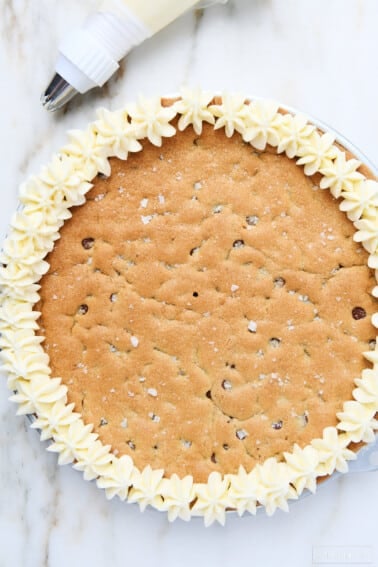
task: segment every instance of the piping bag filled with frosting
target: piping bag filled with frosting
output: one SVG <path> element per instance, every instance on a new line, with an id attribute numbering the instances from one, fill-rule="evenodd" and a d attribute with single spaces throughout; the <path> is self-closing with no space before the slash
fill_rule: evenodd
<path id="1" fill-rule="evenodd" d="M 55 68 L 56 73 L 41 98 L 43 106 L 48 110 L 54 111 L 62 107 L 77 94 L 83 94 L 93 88 L 102 86 L 119 69 L 119 61 L 124 58 L 131 49 L 159 31 L 189 9 L 196 7 L 204 7 L 202 2 L 198 0 L 155 0 L 151 3 L 144 0 L 103 0 L 99 10 L 90 16 L 80 28 L 74 30 L 65 37 L 59 47 L 59 53 Z M 226 0 L 208 0 L 205 5 L 228 2 Z"/>

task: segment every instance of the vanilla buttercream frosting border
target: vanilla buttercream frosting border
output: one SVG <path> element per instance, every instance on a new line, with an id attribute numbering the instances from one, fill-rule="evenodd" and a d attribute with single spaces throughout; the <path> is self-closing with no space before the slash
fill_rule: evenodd
<path id="1" fill-rule="evenodd" d="M 116 456 L 109 445 L 104 445 L 93 431 L 93 425 L 84 423 L 81 416 L 67 400 L 67 389 L 59 377 L 51 376 L 48 356 L 42 348 L 43 337 L 37 335 L 39 313 L 33 309 L 39 298 L 39 280 L 50 269 L 45 257 L 53 248 L 61 227 L 72 215 L 71 208 L 85 203 L 85 195 L 91 188 L 93 179 L 100 174 L 111 175 L 110 156 L 127 160 L 128 154 L 142 150 L 141 140 L 147 138 L 153 145 L 162 146 L 164 138 L 172 136 L 190 126 L 201 136 L 203 121 L 224 130 L 227 137 L 237 135 L 259 151 L 263 151 L 267 144 L 296 161 L 308 176 L 321 173 L 320 188 L 331 192 L 356 229 L 354 237 L 369 253 L 368 263 L 378 281 L 378 182 L 363 175 L 360 170 L 361 162 L 348 156 L 336 143 L 333 134 L 320 131 L 301 114 L 283 113 L 275 102 L 249 99 L 242 95 L 227 93 L 215 98 L 213 93 L 184 89 L 180 97 L 167 107 L 161 98 L 143 99 L 118 111 L 98 110 L 98 119 L 84 131 L 69 131 L 69 141 L 36 176 L 32 176 L 20 189 L 20 207 L 13 216 L 1 255 L 0 279 L 1 293 L 0 341 L 2 366 L 13 394 L 10 399 L 18 404 L 18 415 L 35 414 L 37 419 L 30 426 L 40 431 L 41 440 L 51 439 L 48 450 L 58 453 L 58 464 L 72 463 L 74 468 L 83 472 L 84 480 L 95 480 L 109 499 L 114 497 L 138 503 L 142 511 L 148 506 L 167 512 L 169 521 L 203 516 L 206 527 L 215 521 L 224 524 L 227 510 L 235 510 L 240 516 L 247 512 L 253 514 L 262 505 L 269 516 L 278 508 L 287 511 L 289 500 L 298 498 L 305 489 L 315 493 L 317 478 L 338 471 L 344 473 L 348 471 L 348 461 L 356 458 L 356 453 L 349 448 L 351 443 L 374 443 L 378 422 L 375 418 L 378 408 L 378 347 L 363 354 L 371 364 L 355 381 L 353 399 L 345 401 L 336 427 L 326 427 L 321 436 L 302 449 L 296 444 L 291 452 L 285 452 L 282 463 L 273 457 L 247 471 L 241 466 L 237 474 L 210 473 L 207 483 L 195 483 L 190 475 L 180 479 L 175 473 L 169 478 L 164 478 L 164 470 L 147 467 L 140 471 L 129 456 Z M 372 316 L 372 325 L 378 329 L 378 312 Z M 378 285 L 371 292 L 378 298 Z M 177 117 L 177 127 L 172 124 Z"/>

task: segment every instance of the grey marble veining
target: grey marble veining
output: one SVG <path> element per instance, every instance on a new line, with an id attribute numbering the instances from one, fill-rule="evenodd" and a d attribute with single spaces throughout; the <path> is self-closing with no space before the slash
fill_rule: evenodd
<path id="1" fill-rule="evenodd" d="M 218 90 L 239 91 L 275 99 L 309 113 L 330 124 L 349 138 L 378 165 L 378 114 L 376 104 L 378 80 L 375 68 L 378 51 L 378 3 L 374 0 L 232 0 L 226 5 L 190 12 L 132 52 L 116 75 L 104 88 L 72 102 L 64 112 L 49 116 L 40 106 L 39 97 L 52 72 L 58 42 L 68 28 L 80 22 L 98 3 L 94 0 L 38 0 L 0 0 L 0 140 L 2 205 L 0 209 L 0 228 L 3 235 L 16 204 L 17 187 L 27 176 L 36 171 L 64 142 L 66 129 L 82 127 L 94 117 L 96 108 L 102 105 L 113 109 L 140 95 L 174 93 L 184 84 Z M 129 564 L 152 566 L 252 565 L 304 567 L 312 565 L 313 546 L 366 546 L 376 553 L 376 504 L 378 496 L 378 473 L 353 474 L 324 484 L 315 495 L 292 504 L 289 516 L 280 512 L 270 519 L 263 514 L 241 519 L 232 514 L 226 528 L 214 526 L 205 531 L 201 521 L 168 523 L 164 515 L 151 511 L 141 514 L 136 506 L 107 500 L 93 483 L 87 483 L 70 467 L 57 467 L 55 455 L 46 452 L 35 431 L 29 429 L 24 419 L 15 416 L 16 409 L 7 399 L 9 394 L 3 378 L 0 382 L 0 567 L 122 566 Z"/>

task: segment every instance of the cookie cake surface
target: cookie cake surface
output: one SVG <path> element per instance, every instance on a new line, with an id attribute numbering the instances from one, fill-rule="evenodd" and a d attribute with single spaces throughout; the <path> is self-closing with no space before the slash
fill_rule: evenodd
<path id="1" fill-rule="evenodd" d="M 378 266 L 378 185 L 371 172 L 343 147 L 304 118 L 284 111 L 268 101 L 249 101 L 243 96 L 184 91 L 178 99 L 141 100 L 117 112 L 99 111 L 98 118 L 85 132 L 73 131 L 68 144 L 20 190 L 21 207 L 14 216 L 2 252 L 1 341 L 3 365 L 20 414 L 33 414 L 42 439 L 51 439 L 49 450 L 59 452 L 59 464 L 70 463 L 112 496 L 168 512 L 169 519 L 204 516 L 206 525 L 216 520 L 224 524 L 226 509 L 253 513 L 263 505 L 269 515 L 308 489 L 315 492 L 317 479 L 348 468 L 347 461 L 356 458 L 357 443 L 374 442 L 378 404 L 375 298 L 378 294 L 374 271 Z"/>

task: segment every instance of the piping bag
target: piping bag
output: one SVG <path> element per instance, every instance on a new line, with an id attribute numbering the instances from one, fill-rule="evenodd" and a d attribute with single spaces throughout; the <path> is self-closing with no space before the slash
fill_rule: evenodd
<path id="1" fill-rule="evenodd" d="M 95 87 L 101 87 L 119 69 L 119 61 L 124 58 L 131 49 L 159 31 L 189 9 L 206 7 L 212 4 L 228 2 L 225 0 L 208 0 L 204 3 L 197 0 L 103 0 L 99 10 L 90 16 L 80 28 L 74 30 L 65 37 L 59 47 L 59 53 L 55 68 L 56 73 L 41 98 L 42 105 L 49 111 L 55 111 L 62 107 L 77 94 L 83 94 Z"/>

